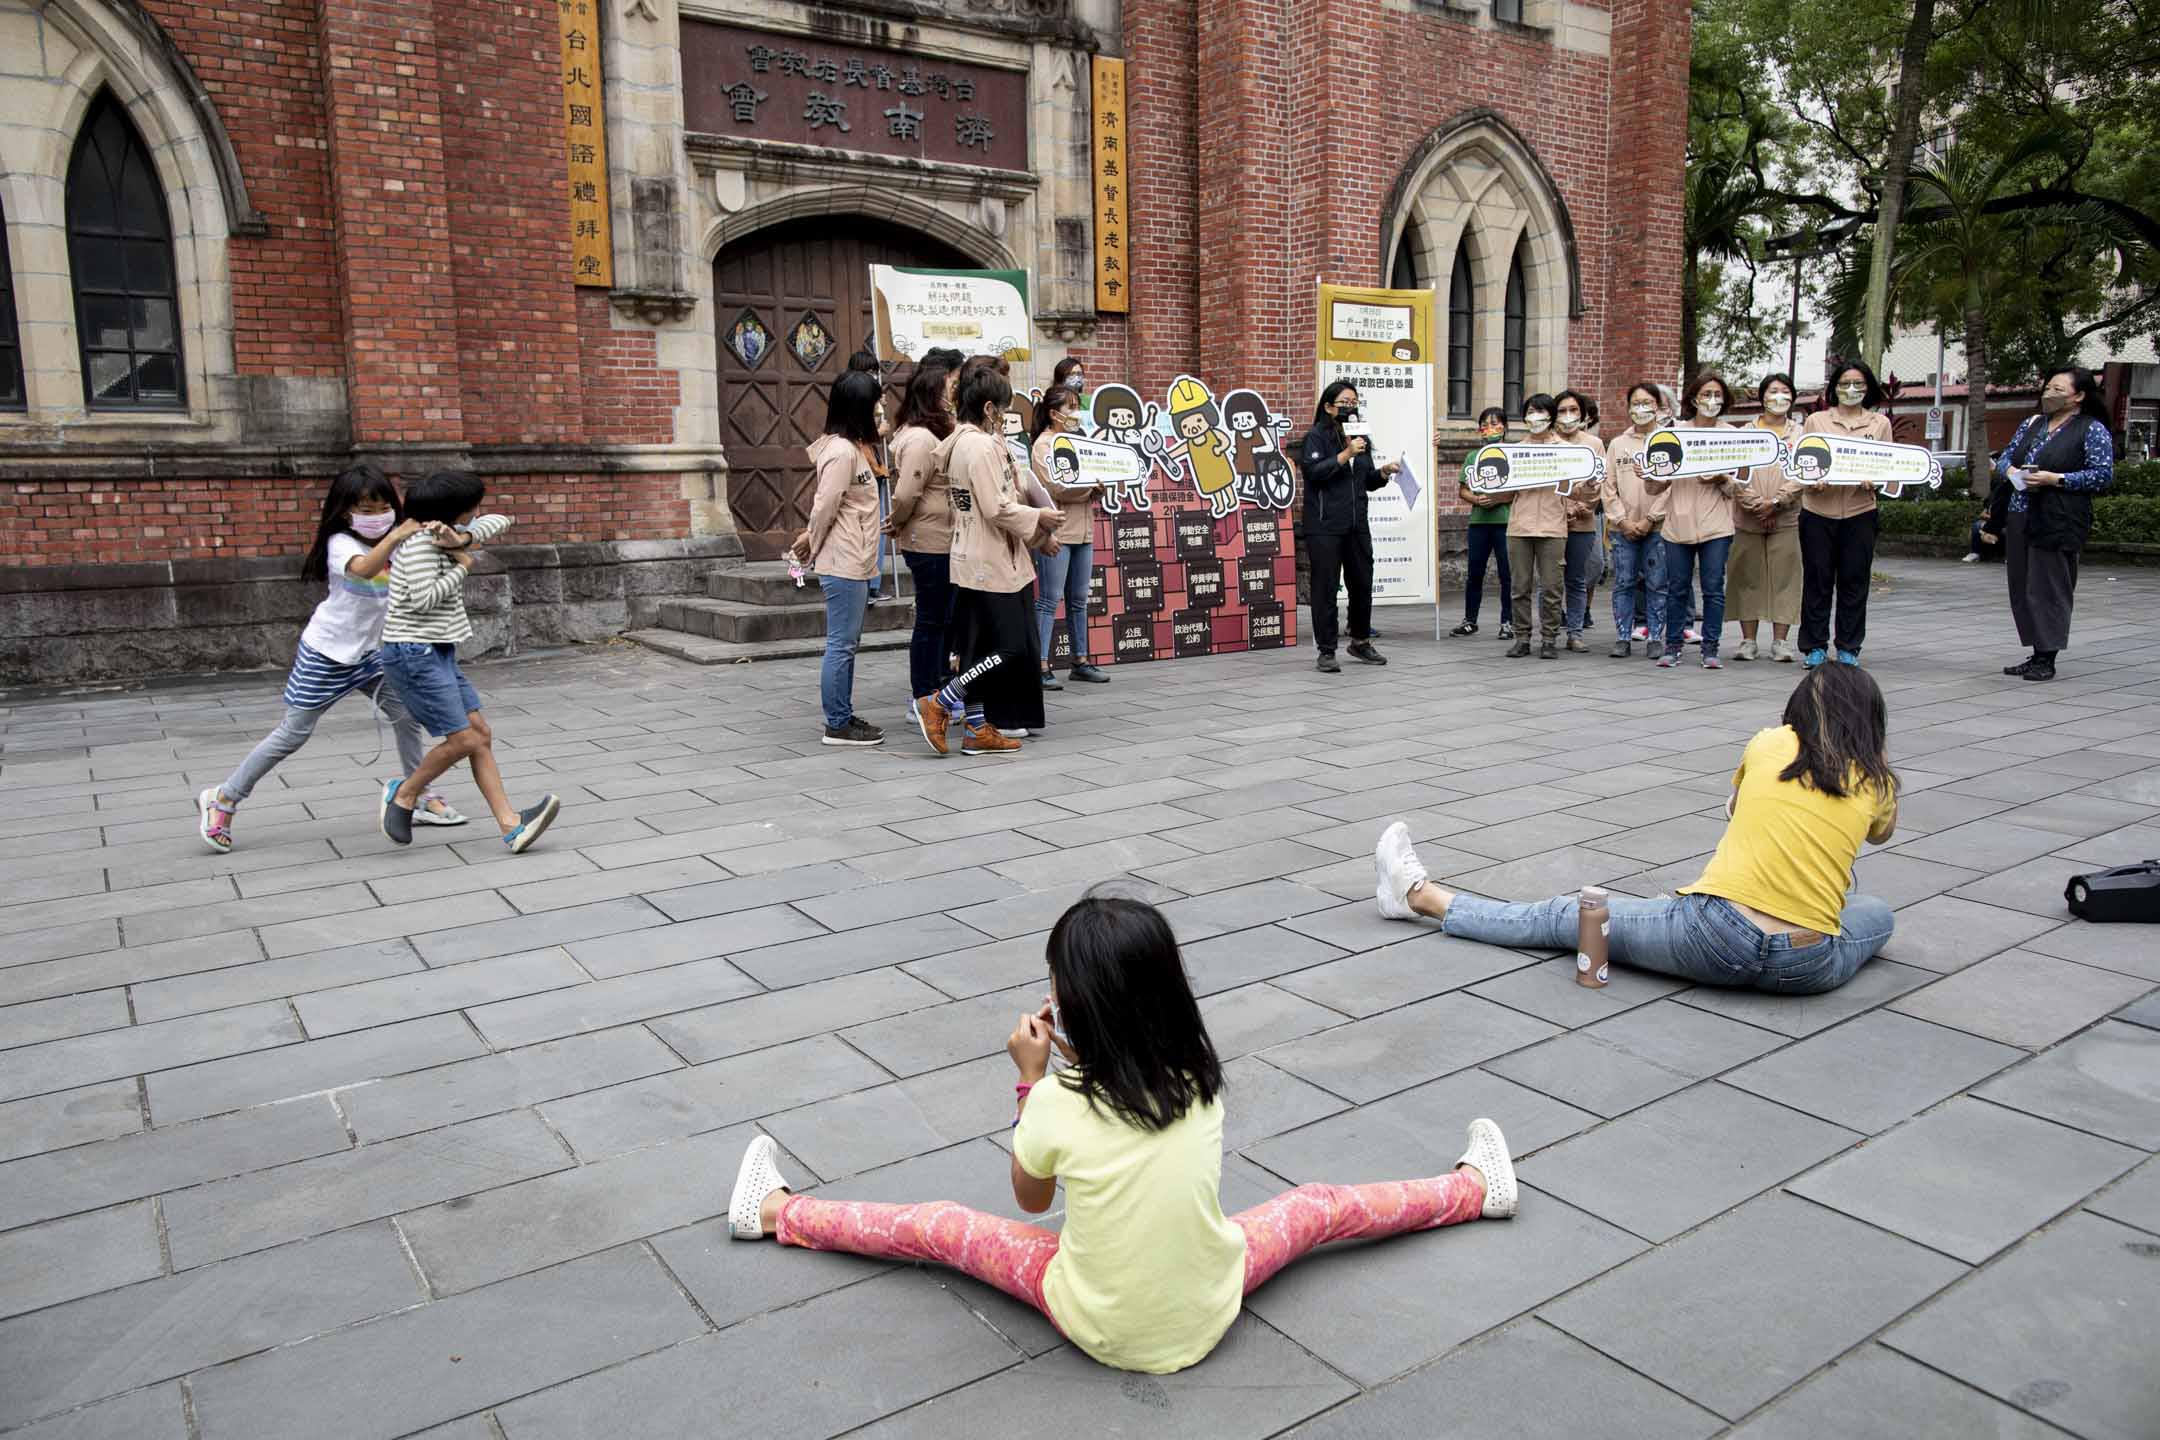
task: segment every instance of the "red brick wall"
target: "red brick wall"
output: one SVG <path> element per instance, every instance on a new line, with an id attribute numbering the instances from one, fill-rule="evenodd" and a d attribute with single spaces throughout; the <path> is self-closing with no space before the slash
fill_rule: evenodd
<path id="1" fill-rule="evenodd" d="M 303 554 L 312 540 L 326 482 L 320 479 L 15 482 L 0 489 L 0 566 L 110 563 Z M 668 474 L 490 476 L 487 510 L 508 514 L 518 522 L 503 543 L 535 544 L 680 537 L 687 531 L 678 475 Z"/>
<path id="2" fill-rule="evenodd" d="M 674 409 L 680 402 L 679 373 L 657 365 L 657 334 L 649 329 L 614 330 L 612 310 L 604 291 L 589 289 L 578 292 L 576 304 L 584 421 L 588 433 L 617 443 L 662 444 L 674 439 Z"/>
<path id="3" fill-rule="evenodd" d="M 1197 252 L 1196 61 L 1196 0 L 1136 0 L 1124 6 L 1122 23 L 1127 69 L 1128 145 L 1132 159 L 1129 225 L 1132 282 L 1128 364 L 1122 376 L 1150 394 L 1164 390 L 1177 374 L 1197 365 Z"/>
<path id="4" fill-rule="evenodd" d="M 1664 0 L 1612 0 L 1613 62 L 1628 82 L 1614 89 L 1607 174 L 1616 202 L 1605 225 L 1614 261 L 1602 291 L 1613 322 L 1604 394 L 1642 379 L 1666 380 L 1676 374 L 1681 360 L 1679 274 L 1683 259 L 1682 196 L 1685 176 L 1686 112 L 1691 34 L 1688 10 Z M 1608 433 L 1618 406 L 1606 403 Z"/>

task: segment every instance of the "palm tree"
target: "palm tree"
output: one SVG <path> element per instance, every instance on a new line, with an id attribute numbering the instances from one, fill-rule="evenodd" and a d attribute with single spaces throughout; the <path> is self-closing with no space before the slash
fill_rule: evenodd
<path id="1" fill-rule="evenodd" d="M 1720 145 L 1692 158 L 1686 174 L 1683 247 L 1682 340 L 1684 377 L 1696 374 L 1700 364 L 1701 312 L 1701 270 L 1704 263 L 1749 259 L 1764 195 L 1761 177 L 1751 160 L 1768 131 L 1767 121 L 1751 116 L 1745 121 L 1745 133 L 1736 145 Z"/>

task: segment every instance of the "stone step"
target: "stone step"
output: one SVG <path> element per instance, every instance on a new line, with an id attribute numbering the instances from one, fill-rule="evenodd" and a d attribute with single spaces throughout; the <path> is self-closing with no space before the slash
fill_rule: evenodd
<path id="1" fill-rule="evenodd" d="M 821 643 L 825 632 L 825 610 L 821 596 L 784 605 L 765 605 L 732 600 L 682 596 L 662 599 L 657 603 L 656 624 L 661 628 L 733 643 L 815 639 Z M 912 600 L 869 605 L 865 617 L 865 633 L 911 630 L 914 616 Z"/>
<path id="2" fill-rule="evenodd" d="M 823 602 L 815 573 L 806 574 L 803 586 L 798 588 L 790 577 L 786 561 L 764 561 L 726 567 L 709 572 L 704 583 L 710 598 L 774 607 Z M 889 588 L 894 579 L 888 572 L 885 582 Z M 904 580 L 908 594 L 912 593 L 912 584 Z"/>
<path id="3" fill-rule="evenodd" d="M 655 628 L 627 632 L 623 638 L 653 651 L 700 665 L 720 665 L 795 658 L 814 658 L 823 654 L 823 637 L 778 640 L 752 643 L 735 643 L 672 630 Z M 908 631 L 865 632 L 860 648 L 862 652 L 905 649 L 909 643 Z"/>

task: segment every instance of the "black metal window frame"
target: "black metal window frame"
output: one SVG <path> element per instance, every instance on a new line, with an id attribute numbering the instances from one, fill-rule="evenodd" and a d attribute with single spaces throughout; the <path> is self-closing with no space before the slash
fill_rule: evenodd
<path id="1" fill-rule="evenodd" d="M 1503 345 L 1503 408 L 1511 418 L 1520 418 L 1525 395 L 1525 366 L 1527 327 L 1527 296 L 1522 253 L 1519 246 L 1510 262 L 1505 294 Z"/>
<path id="2" fill-rule="evenodd" d="M 87 114 L 70 160 L 66 193 L 67 234 L 85 402 L 99 410 L 175 410 L 186 405 L 185 371 L 171 224 L 163 188 L 146 144 L 117 98 L 108 90 L 100 95 Z"/>
<path id="3" fill-rule="evenodd" d="M 12 411 L 27 408 L 27 385 L 18 325 L 18 314 L 7 234 L 4 201 L 0 201 L 0 410 Z"/>
<path id="4" fill-rule="evenodd" d="M 1492 0 L 1491 12 L 1495 20 L 1518 25 L 1525 24 L 1523 0 Z"/>
<path id="5" fill-rule="evenodd" d="M 1458 248 L 1452 268 L 1447 306 L 1448 335 L 1447 346 L 1447 412 L 1450 418 L 1470 418 L 1473 406 L 1472 379 L 1474 360 L 1475 314 L 1475 290 L 1466 239 Z"/>

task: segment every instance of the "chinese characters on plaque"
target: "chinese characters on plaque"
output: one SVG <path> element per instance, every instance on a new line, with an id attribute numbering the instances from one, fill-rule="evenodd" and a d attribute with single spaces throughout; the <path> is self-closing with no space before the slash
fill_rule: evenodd
<path id="1" fill-rule="evenodd" d="M 1130 313 L 1128 237 L 1129 199 L 1129 156 L 1126 145 L 1126 76 L 1124 60 L 1098 56 L 1092 58 L 1094 219 L 1096 258 L 1096 309 L 1101 312 Z"/>
<path id="2" fill-rule="evenodd" d="M 601 89 L 598 0 L 557 0 L 560 24 L 569 209 L 574 282 L 580 286 L 611 287 L 612 278 L 609 195 Z"/>

